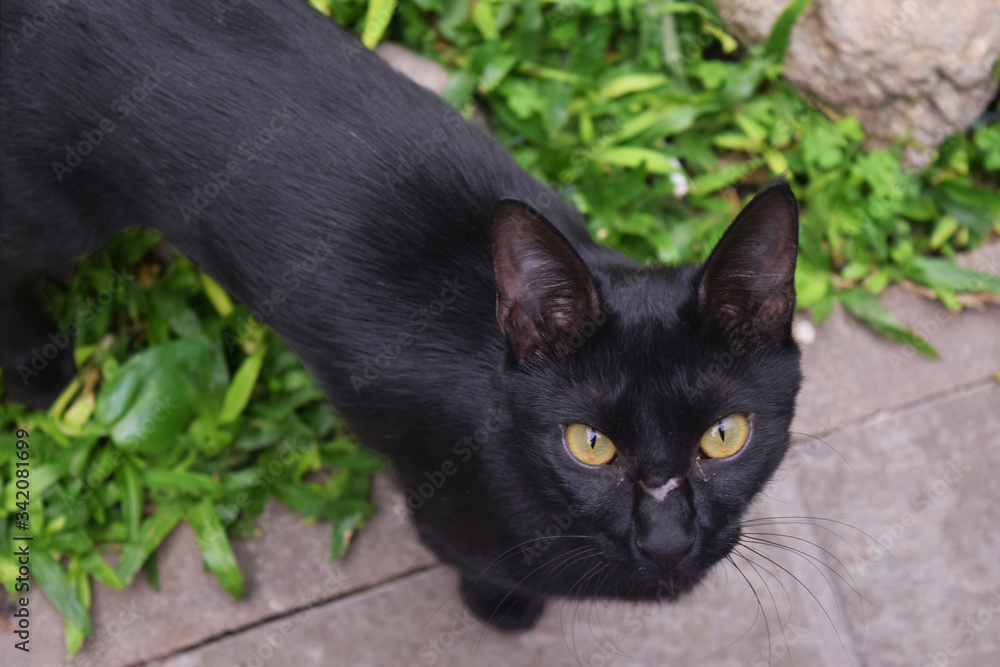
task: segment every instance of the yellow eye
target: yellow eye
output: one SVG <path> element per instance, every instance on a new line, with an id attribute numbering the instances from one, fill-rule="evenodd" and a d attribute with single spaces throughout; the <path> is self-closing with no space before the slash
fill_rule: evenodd
<path id="1" fill-rule="evenodd" d="M 716 422 L 702 437 L 700 443 L 701 452 L 708 458 L 725 458 L 736 454 L 743 446 L 748 438 L 749 432 L 749 424 L 746 416 L 741 414 L 732 414 Z"/>
<path id="2" fill-rule="evenodd" d="M 573 456 L 583 463 L 596 466 L 610 462 L 615 456 L 616 448 L 610 439 L 598 431 L 588 426 L 581 424 L 572 424 L 566 427 L 565 438 L 568 447 Z"/>

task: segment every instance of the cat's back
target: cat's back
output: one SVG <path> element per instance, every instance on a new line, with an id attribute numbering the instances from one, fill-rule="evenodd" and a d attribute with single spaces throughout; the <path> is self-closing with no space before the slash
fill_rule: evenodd
<path id="1" fill-rule="evenodd" d="M 54 180 L 72 185 L 75 174 L 86 173 L 131 194 L 144 218 L 163 231 L 177 233 L 178 193 L 202 189 L 228 170 L 231 177 L 220 196 L 228 205 L 257 210 L 295 204 L 285 215 L 336 217 L 338 213 L 393 204 L 414 191 L 427 196 L 444 186 L 455 206 L 512 187 L 510 175 L 517 171 L 507 155 L 439 99 L 399 75 L 347 33 L 300 0 L 246 0 L 231 4 L 181 0 L 159 3 L 96 0 L 88 3 L 4 2 L 3 34 L 16 36 L 2 64 L 5 151 L 32 168 L 50 171 L 57 162 L 68 169 Z M 322 188 L 326 196 L 301 196 Z M 299 196 L 276 199 L 279 190 Z M 309 212 L 309 203 L 328 209 Z"/>
<path id="2" fill-rule="evenodd" d="M 437 284 L 471 253 L 488 270 L 488 215 L 500 196 L 532 197 L 539 188 L 489 136 L 467 123 L 443 101 L 395 72 L 344 30 L 300 0 L 245 0 L 233 4 L 180 0 L 157 3 L 96 0 L 86 3 L 4 2 L 4 33 L 22 36 L 2 65 L 4 198 L 25 209 L 44 197 L 39 186 L 72 203 L 73 211 L 96 214 L 86 223 L 106 235 L 126 226 L 144 224 L 164 233 L 201 264 L 218 251 L 220 237 L 254 246 L 255 264 L 284 274 L 289 260 L 332 236 L 343 280 L 390 281 L 409 275 L 409 282 Z M 241 285 L 262 281 L 262 273 L 235 258 L 223 259 L 222 283 L 239 292 Z M 36 16 L 45 16 L 44 24 L 23 36 L 19 30 Z"/>

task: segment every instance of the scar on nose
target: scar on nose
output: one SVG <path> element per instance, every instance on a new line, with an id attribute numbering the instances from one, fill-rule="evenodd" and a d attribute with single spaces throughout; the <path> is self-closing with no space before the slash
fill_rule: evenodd
<path id="1" fill-rule="evenodd" d="M 669 492 L 678 487 L 683 480 L 683 477 L 676 477 L 669 480 L 664 484 L 658 487 L 652 488 L 648 487 L 641 479 L 639 483 L 644 492 L 645 492 L 652 496 L 657 502 L 662 502 Z"/>

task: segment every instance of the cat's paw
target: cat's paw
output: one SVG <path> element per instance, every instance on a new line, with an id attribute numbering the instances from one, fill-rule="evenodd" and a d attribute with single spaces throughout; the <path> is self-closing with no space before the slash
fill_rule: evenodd
<path id="1" fill-rule="evenodd" d="M 520 595 L 505 588 L 493 586 L 486 582 L 464 579 L 462 583 L 462 596 L 467 607 L 476 617 L 494 629 L 511 632 L 528 630 L 535 626 L 544 608 L 544 599 Z"/>

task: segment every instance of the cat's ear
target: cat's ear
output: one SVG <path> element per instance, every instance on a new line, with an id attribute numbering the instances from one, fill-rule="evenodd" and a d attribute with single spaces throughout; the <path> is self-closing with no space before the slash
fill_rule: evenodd
<path id="1" fill-rule="evenodd" d="M 703 320 L 709 327 L 719 327 L 729 339 L 751 346 L 764 342 L 781 342 L 789 336 L 795 305 L 794 277 L 798 244 L 798 204 L 787 182 L 781 181 L 768 186 L 750 201 L 726 231 L 706 262 L 698 290 L 698 305 Z"/>
<path id="2" fill-rule="evenodd" d="M 600 302 L 588 269 L 578 254 L 561 234 L 546 220 L 521 202 L 504 199 L 495 208 L 492 225 L 492 255 L 497 286 L 497 320 L 518 360 L 523 362 L 534 356 L 546 356 L 573 349 L 573 344 L 601 318 Z"/>

